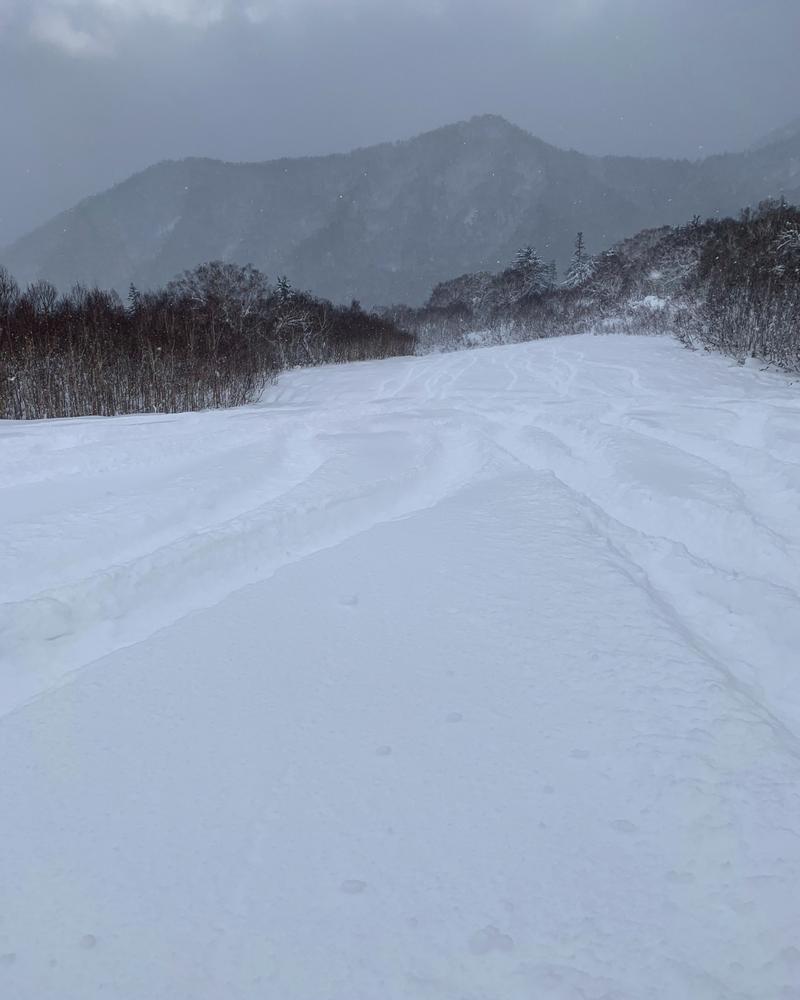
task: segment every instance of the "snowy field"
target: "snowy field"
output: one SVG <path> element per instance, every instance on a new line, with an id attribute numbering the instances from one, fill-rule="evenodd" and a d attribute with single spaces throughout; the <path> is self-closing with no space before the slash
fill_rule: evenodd
<path id="1" fill-rule="evenodd" d="M 584 337 L 287 374 L 254 406 L 235 411 L 0 425 L 0 998 L 9 1000 L 798 1000 L 800 990 L 800 385 L 717 357 L 693 355 L 667 339 Z"/>

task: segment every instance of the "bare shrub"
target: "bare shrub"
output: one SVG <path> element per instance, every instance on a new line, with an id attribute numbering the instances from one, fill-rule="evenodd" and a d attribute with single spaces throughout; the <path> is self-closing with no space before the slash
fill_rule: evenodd
<path id="1" fill-rule="evenodd" d="M 254 401 L 282 368 L 408 354 L 414 351 L 414 339 L 385 318 L 364 312 L 356 302 L 344 309 L 291 290 L 285 279 L 274 289 L 255 268 L 211 262 L 181 276 L 160 291 L 142 293 L 132 287 L 127 305 L 114 293 L 78 287 L 62 297 L 47 283 L 36 283 L 22 292 L 10 276 L 0 268 L 0 417 L 16 419 L 151 412 L 172 412 L 234 406 Z"/>

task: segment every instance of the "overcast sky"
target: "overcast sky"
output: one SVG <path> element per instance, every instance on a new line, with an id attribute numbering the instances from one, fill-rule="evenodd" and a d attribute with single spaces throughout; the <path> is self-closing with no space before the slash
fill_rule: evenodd
<path id="1" fill-rule="evenodd" d="M 331 152 L 409 135 L 479 113 L 496 112 L 551 142 L 589 152 L 694 157 L 743 146 L 800 114 L 800 0 L 299 0 L 0 0 L 0 91 L 2 114 L 0 161 L 0 246 L 74 202 L 160 159 L 204 155 L 236 160 Z"/>

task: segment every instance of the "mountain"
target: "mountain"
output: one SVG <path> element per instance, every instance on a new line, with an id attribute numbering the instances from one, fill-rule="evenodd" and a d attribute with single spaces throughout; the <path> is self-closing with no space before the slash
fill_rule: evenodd
<path id="1" fill-rule="evenodd" d="M 800 135 L 800 116 L 783 126 L 771 131 L 759 139 L 751 146 L 751 150 L 755 151 L 787 141 L 797 140 Z"/>
<path id="2" fill-rule="evenodd" d="M 367 303 L 422 302 L 436 283 L 460 273 L 502 268 L 521 245 L 533 243 L 545 257 L 566 264 L 576 230 L 584 231 L 589 249 L 600 249 L 644 228 L 681 222 L 695 215 L 727 214 L 772 194 L 800 200 L 800 132 L 790 130 L 757 149 L 696 161 L 589 156 L 550 145 L 497 116 L 488 115 L 440 128 L 405 141 L 359 149 L 347 154 L 243 164 L 197 159 L 161 163 L 74 207 L 15 243 L 0 259 L 22 283 L 44 277 L 63 288 L 77 281 L 125 290 L 132 281 L 143 288 L 163 283 L 182 270 L 210 258 L 253 263 L 272 278 L 285 272 L 294 284 L 341 302 L 356 297 Z"/>

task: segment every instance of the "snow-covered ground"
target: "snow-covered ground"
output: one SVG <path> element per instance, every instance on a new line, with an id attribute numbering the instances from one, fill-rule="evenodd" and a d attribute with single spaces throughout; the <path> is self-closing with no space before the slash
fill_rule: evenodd
<path id="1" fill-rule="evenodd" d="M 666 339 L 587 337 L 288 374 L 253 408 L 203 414 L 0 424 L 0 998 L 11 1000 L 624 1000 L 789 1000 L 800 992 L 800 390 L 785 379 L 687 352 Z"/>

